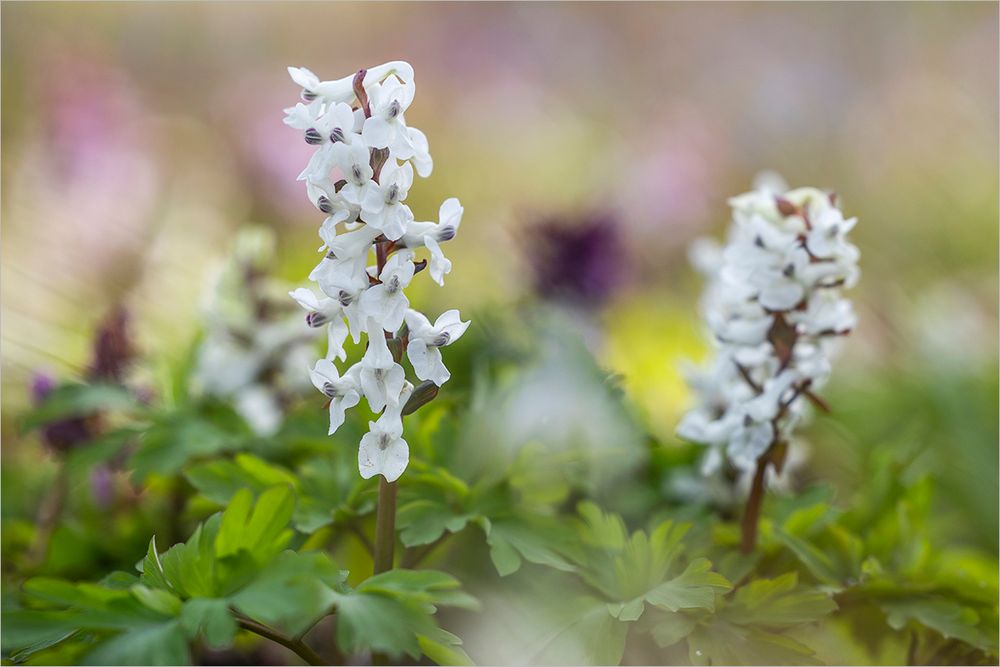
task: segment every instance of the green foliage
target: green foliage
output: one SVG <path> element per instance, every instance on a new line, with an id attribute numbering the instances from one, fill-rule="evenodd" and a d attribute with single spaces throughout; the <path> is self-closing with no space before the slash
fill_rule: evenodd
<path id="1" fill-rule="evenodd" d="M 25 607 L 4 612 L 4 649 L 18 663 L 40 653 L 66 649 L 66 644 L 84 644 L 86 664 L 184 664 L 191 661 L 190 647 L 196 640 L 216 649 L 232 646 L 239 628 L 267 627 L 294 643 L 324 616 L 337 615 L 337 642 L 342 650 L 352 652 L 376 651 L 395 656 L 408 655 L 415 659 L 425 654 L 445 662 L 469 663 L 457 637 L 440 629 L 433 617 L 439 606 L 475 609 L 475 600 L 459 590 L 459 582 L 447 574 L 431 571 L 394 570 L 365 580 L 354 589 L 346 584 L 347 575 L 325 553 L 285 550 L 294 533 L 287 527 L 294 511 L 295 497 L 291 487 L 282 484 L 264 489 L 256 498 L 247 488 L 235 491 L 224 513 L 214 515 L 198 527 L 187 541 L 160 553 L 154 538 L 139 566 L 140 577 L 119 572 L 98 583 L 74 583 L 52 578 L 34 578 L 23 584 Z"/>
<path id="2" fill-rule="evenodd" d="M 47 395 L 40 405 L 23 416 L 21 420 L 21 427 L 25 430 L 33 429 L 45 424 L 65 419 L 91 416 L 98 412 L 126 410 L 135 407 L 136 401 L 133 395 L 126 389 L 118 385 L 99 383 L 83 384 L 69 383 L 58 386 Z"/>

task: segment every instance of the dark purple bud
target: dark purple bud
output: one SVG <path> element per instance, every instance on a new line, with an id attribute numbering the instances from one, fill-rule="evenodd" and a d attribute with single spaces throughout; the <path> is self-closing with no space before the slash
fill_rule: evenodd
<path id="1" fill-rule="evenodd" d="M 334 143 L 341 142 L 345 142 L 345 136 L 343 130 L 340 128 L 335 128 L 330 135 L 330 141 Z"/>
<path id="2" fill-rule="evenodd" d="M 435 399 L 439 392 L 439 387 L 429 380 L 420 383 L 414 390 L 402 409 L 401 414 L 405 416 L 411 414 L 424 405 Z"/>
<path id="3" fill-rule="evenodd" d="M 326 195 L 321 195 L 317 201 L 317 206 L 320 211 L 324 213 L 329 215 L 333 210 L 332 203 Z"/>
<path id="4" fill-rule="evenodd" d="M 456 230 L 454 226 L 448 225 L 438 230 L 437 241 L 442 242 L 448 241 L 454 238 L 456 234 Z"/>

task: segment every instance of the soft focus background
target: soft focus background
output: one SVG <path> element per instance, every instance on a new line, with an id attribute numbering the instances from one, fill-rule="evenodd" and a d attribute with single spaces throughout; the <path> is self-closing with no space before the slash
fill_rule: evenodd
<path id="1" fill-rule="evenodd" d="M 418 219 L 434 219 L 441 199 L 458 195 L 466 208 L 460 235 L 447 249 L 456 266 L 444 289 L 416 280 L 410 298 L 429 313 L 457 306 L 481 328 L 500 318 L 512 329 L 540 303 L 563 314 L 606 370 L 619 374 L 633 421 L 667 448 L 687 399 L 678 362 L 706 353 L 696 306 L 702 284 L 686 262 L 686 246 L 700 234 L 721 234 L 727 220 L 726 197 L 747 190 L 759 169 L 777 170 L 792 184 L 834 189 L 847 213 L 861 218 L 852 238 L 862 251 L 862 281 L 853 293 L 861 318 L 825 393 L 835 410 L 803 433 L 812 448 L 804 477 L 832 482 L 844 495 L 856 488 L 872 451 L 889 451 L 908 464 L 908 475 L 935 477 L 933 525 L 939 540 L 997 553 L 998 54 L 996 4 L 368 4 L 268 3 L 172 4 L 4 4 L 2 12 L 2 349 L 4 516 L 28 509 L 48 458 L 34 438 L 21 436 L 17 416 L 29 405 L 32 376 L 40 371 L 71 379 L 88 366 L 94 325 L 116 304 L 126 304 L 137 340 L 139 381 L 155 387 L 199 335 L 212 272 L 229 254 L 237 231 L 252 224 L 275 231 L 277 276 L 298 283 L 315 263 L 319 217 L 295 179 L 311 151 L 280 119 L 299 94 L 284 67 L 305 66 L 330 79 L 391 59 L 408 59 L 416 69 L 417 98 L 406 119 L 429 136 L 436 170 L 413 188 L 409 201 Z M 563 436 L 586 417 L 608 439 L 628 437 L 598 397 L 583 395 L 560 404 L 561 413 L 531 422 L 531 406 L 581 384 L 557 353 L 524 371 L 521 394 L 505 398 L 496 427 L 521 421 L 542 442 Z"/>

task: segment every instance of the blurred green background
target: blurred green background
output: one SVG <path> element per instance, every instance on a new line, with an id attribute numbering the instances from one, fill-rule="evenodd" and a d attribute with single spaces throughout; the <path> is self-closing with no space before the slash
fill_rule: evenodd
<path id="1" fill-rule="evenodd" d="M 721 235 L 728 218 L 726 197 L 747 190 L 759 169 L 776 169 L 792 184 L 835 189 L 847 214 L 861 218 L 853 236 L 863 255 L 861 284 L 852 292 L 861 317 L 825 392 L 835 414 L 815 421 L 803 434 L 812 448 L 805 479 L 831 481 L 846 498 L 861 481 L 874 450 L 906 461 L 907 475 L 936 477 L 934 528 L 940 540 L 997 552 L 998 10 L 994 3 L 566 4 L 224 3 L 214 4 L 6 3 L 2 9 L 2 368 L 5 514 L 12 511 L 44 453 L 34 438 L 21 437 L 16 417 L 28 405 L 31 374 L 43 369 L 70 378 L 86 365 L 94 323 L 115 303 L 128 304 L 143 360 L 136 371 L 152 382 L 183 355 L 197 333 L 211 269 L 227 257 L 236 231 L 253 223 L 277 232 L 279 277 L 300 282 L 314 264 L 319 218 L 295 178 L 311 151 L 280 119 L 299 91 L 287 78 L 286 65 L 306 66 L 328 79 L 391 59 L 408 59 L 416 69 L 417 98 L 406 119 L 429 136 L 436 171 L 413 188 L 409 201 L 418 219 L 434 219 L 441 199 L 458 195 L 466 209 L 461 232 L 448 251 L 456 267 L 443 289 L 415 280 L 410 300 L 430 313 L 453 307 L 515 322 L 542 293 L 530 255 L 540 221 L 558 219 L 571 226 L 599 214 L 610 220 L 621 246 L 611 296 L 584 305 L 587 343 L 603 367 L 621 375 L 626 396 L 648 433 L 671 447 L 672 431 L 687 401 L 678 362 L 707 353 L 696 308 L 701 283 L 686 263 L 686 246 L 700 234 Z"/>

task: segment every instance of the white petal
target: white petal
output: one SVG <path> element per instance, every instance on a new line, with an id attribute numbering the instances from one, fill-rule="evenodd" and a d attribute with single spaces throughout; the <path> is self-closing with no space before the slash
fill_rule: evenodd
<path id="1" fill-rule="evenodd" d="M 384 450 L 378 447 L 379 437 L 370 432 L 363 437 L 360 444 L 358 458 L 360 474 L 365 480 L 381 473 L 389 482 L 397 480 L 406 468 L 409 460 L 409 449 L 406 441 L 401 438 L 394 439 Z"/>
<path id="2" fill-rule="evenodd" d="M 328 325 L 328 349 L 326 358 L 331 360 L 335 358 L 345 362 L 346 359 L 346 352 L 344 348 L 344 344 L 349 333 L 347 324 L 342 317 L 335 316 Z"/>
<path id="3" fill-rule="evenodd" d="M 308 311 L 314 311 L 319 310 L 319 299 L 312 290 L 305 288 L 298 288 L 288 293 L 301 307 Z"/>
<path id="4" fill-rule="evenodd" d="M 396 132 L 396 126 L 383 118 L 378 116 L 372 116 L 365 121 L 362 132 L 362 139 L 367 146 L 374 148 L 387 148 L 394 139 Z"/>

